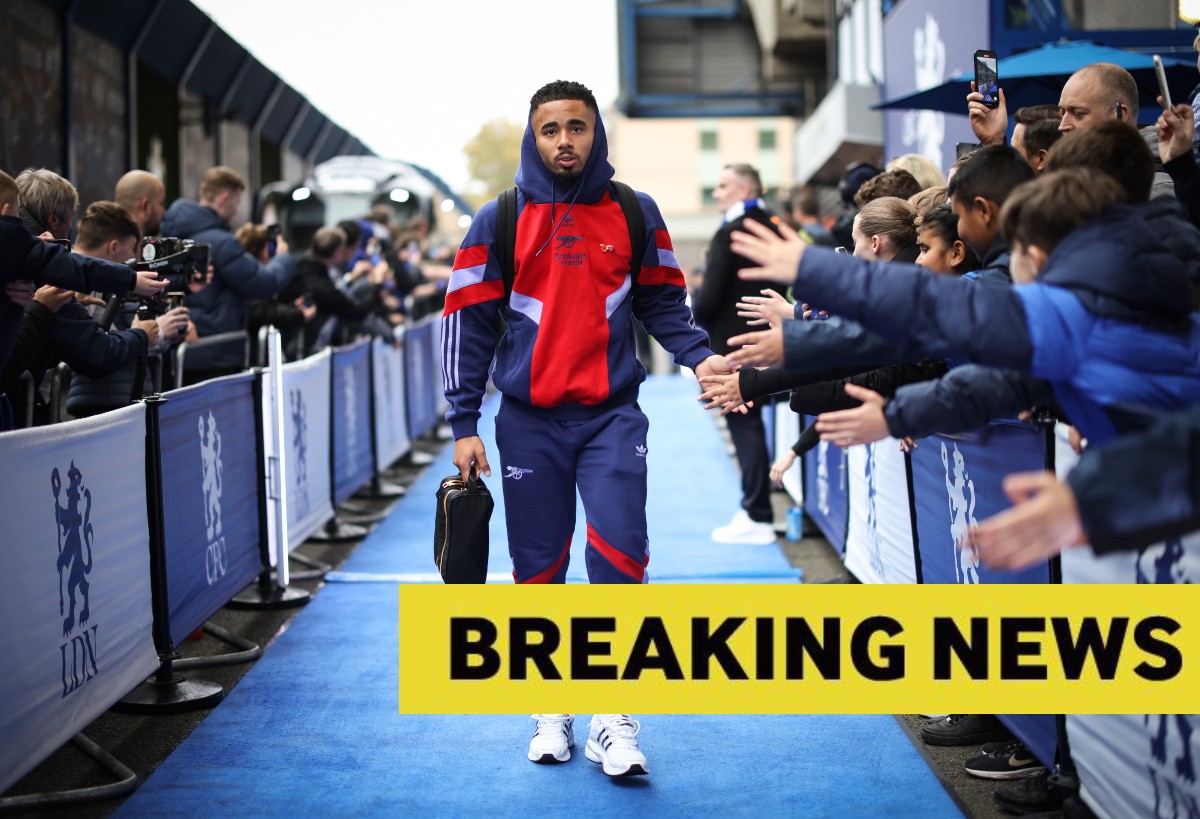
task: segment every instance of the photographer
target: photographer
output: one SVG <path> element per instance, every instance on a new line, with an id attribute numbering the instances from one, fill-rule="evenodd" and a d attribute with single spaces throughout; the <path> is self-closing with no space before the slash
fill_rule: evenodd
<path id="1" fill-rule="evenodd" d="M 231 231 L 229 223 L 236 213 L 246 186 L 241 176 L 231 168 L 218 166 L 207 172 L 201 184 L 199 203 L 179 198 L 173 203 L 163 218 L 162 234 L 212 244 L 211 259 L 214 270 L 213 282 L 199 292 L 189 294 L 187 304 L 199 335 L 203 337 L 229 332 L 247 330 L 246 299 L 265 299 L 277 293 L 290 281 L 295 269 L 295 262 L 289 254 L 286 242 L 280 236 L 276 258 L 264 265 L 247 252 Z M 244 365 L 242 343 L 200 347 L 188 353 L 185 380 L 191 384 L 214 376 L 241 371 Z"/>
<path id="2" fill-rule="evenodd" d="M 299 355 L 303 327 L 317 315 L 316 305 L 304 294 L 290 301 L 285 301 L 277 294 L 268 299 L 248 300 L 247 305 L 248 328 L 252 339 L 256 339 L 261 328 L 265 326 L 274 326 L 282 335 L 282 342 L 285 352 L 294 352 L 293 358 Z M 262 264 L 267 264 L 276 255 L 279 236 L 278 225 L 266 226 L 248 222 L 237 230 L 236 237 L 246 250 Z"/>
<path id="3" fill-rule="evenodd" d="M 63 360 L 74 373 L 86 378 L 101 379 L 128 368 L 130 375 L 124 383 L 123 398 L 106 408 L 127 405 L 131 394 L 133 365 L 161 339 L 180 339 L 187 328 L 187 311 L 181 307 L 156 319 L 133 321 L 129 329 L 107 332 L 73 294 L 43 288 L 34 304 L 29 307 L 18 344 L 6 365 L 2 381 L 8 383 L 25 370 L 30 371 L 37 385 L 46 372 Z M 111 202 L 96 202 L 89 206 L 79 224 L 76 253 L 113 262 L 125 262 L 134 257 L 139 239 L 137 226 L 123 209 Z M 46 329 L 40 336 L 32 332 L 35 325 Z M 40 402 L 43 419 L 46 415 L 45 402 Z"/>
<path id="4" fill-rule="evenodd" d="M 343 329 L 359 331 L 392 341 L 393 335 L 390 325 L 367 307 L 354 300 L 335 284 L 335 278 L 340 278 L 340 269 L 352 251 L 347 245 L 345 232 L 339 227 L 324 227 L 317 231 L 312 241 L 309 254 L 300 260 L 295 277 L 281 295 L 283 300 L 291 300 L 308 295 L 316 305 L 317 317 L 305 326 L 305 354 L 310 353 L 339 340 L 344 336 Z M 359 275 L 369 275 L 370 266 L 367 261 L 367 273 Z M 364 269 L 362 262 L 355 269 Z"/>

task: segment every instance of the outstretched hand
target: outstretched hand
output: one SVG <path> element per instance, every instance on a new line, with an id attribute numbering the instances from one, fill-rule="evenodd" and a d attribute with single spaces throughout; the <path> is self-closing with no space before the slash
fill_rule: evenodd
<path id="1" fill-rule="evenodd" d="M 737 368 L 748 367 L 762 368 L 782 365 L 784 358 L 783 335 L 782 326 L 776 325 L 767 330 L 744 334 L 727 339 L 729 346 L 735 350 L 726 358 L 730 364 Z"/>
<path id="2" fill-rule="evenodd" d="M 721 416 L 740 408 L 745 413 L 745 402 L 740 390 L 740 376 L 737 372 L 728 374 L 704 376 L 698 379 L 703 391 L 697 400 L 705 403 L 704 409 L 719 409 Z"/>
<path id="3" fill-rule="evenodd" d="M 1076 499 L 1069 485 L 1058 480 L 1052 472 L 1013 473 L 1004 479 L 1003 489 L 1015 506 L 991 517 L 968 530 L 968 543 L 959 544 L 960 549 L 973 544 L 983 563 L 991 568 L 1018 570 L 1059 554 L 1064 549 L 1085 544 L 1087 540 L 1080 517 Z"/>
<path id="4" fill-rule="evenodd" d="M 757 326 L 765 324 L 773 327 L 778 321 L 794 319 L 794 305 L 777 291 L 767 288 L 763 288 L 760 296 L 745 296 L 736 305 L 738 316 L 747 319 L 748 326 Z"/>
<path id="5" fill-rule="evenodd" d="M 772 282 L 789 285 L 795 281 L 798 267 L 808 245 L 791 227 L 784 223 L 778 225 L 779 235 L 770 228 L 753 220 L 743 220 L 744 231 L 734 231 L 731 236 L 731 250 L 755 263 L 760 267 L 740 269 L 738 273 L 740 279 Z"/>
<path id="6" fill-rule="evenodd" d="M 884 400 L 883 395 L 867 388 L 848 383 L 844 387 L 847 395 L 863 403 L 852 409 L 823 413 L 818 416 L 816 427 L 821 439 L 842 448 L 875 442 L 888 437 L 889 433 L 883 408 Z"/>

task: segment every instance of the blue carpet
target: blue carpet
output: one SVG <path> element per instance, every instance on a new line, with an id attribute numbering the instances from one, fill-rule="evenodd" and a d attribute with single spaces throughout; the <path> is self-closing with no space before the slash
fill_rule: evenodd
<path id="1" fill-rule="evenodd" d="M 844 817 L 848 816 L 957 817 L 961 815 L 894 720 L 886 716 L 639 716 L 644 726 L 639 739 L 651 767 L 651 776 L 613 782 L 581 754 L 590 715 L 576 717 L 577 754 L 565 765 L 538 766 L 524 759 L 532 724 L 522 715 L 400 717 L 396 712 L 396 586 L 383 584 L 334 584 L 323 589 L 229 696 L 125 803 L 117 816 L 193 816 L 283 817 L 306 816 L 476 816 L 643 815 Z"/>
<path id="2" fill-rule="evenodd" d="M 521 715 L 407 716 L 397 715 L 397 596 L 394 582 L 344 582 L 325 586 L 227 698 L 119 809 L 119 816 L 479 816 L 642 815 L 959 817 L 960 813 L 895 721 L 888 716 L 642 716 L 641 742 L 652 771 L 651 776 L 613 782 L 582 755 L 590 714 L 576 717 L 576 757 L 562 766 L 535 766 L 524 758 L 533 725 Z M 652 568 L 665 577 L 706 572 L 735 580 L 738 572 L 777 572 L 793 583 L 777 547 L 718 546 L 707 532 L 727 519 L 739 495 L 734 471 L 710 419 L 692 405 L 692 387 L 681 379 L 665 379 L 647 384 L 642 405 L 651 418 L 651 520 Z M 348 574 L 426 572 L 431 568 L 432 500 L 438 479 L 452 470 L 447 452 L 345 564 Z M 502 526 L 493 526 L 492 570 L 509 571 Z"/>
<path id="3" fill-rule="evenodd" d="M 648 443 L 650 467 L 648 517 L 651 558 L 648 568 L 651 582 L 794 582 L 799 578 L 776 545 L 731 545 L 712 542 L 710 530 L 727 522 L 740 505 L 740 482 L 711 417 L 699 407 L 695 383 L 678 376 L 650 378 L 643 386 L 639 403 L 650 419 Z M 434 497 L 441 479 L 456 471 L 451 462 L 452 448 L 448 445 L 387 518 L 377 526 L 331 580 L 353 579 L 353 575 L 415 573 L 433 577 Z M 489 570 L 492 582 L 511 580 L 500 480 L 501 471 L 494 436 L 494 417 L 499 402 L 494 395 L 484 406 L 480 429 L 494 473 L 488 484 L 496 498 L 496 509 L 492 519 Z M 584 512 L 579 502 L 568 582 L 587 582 L 583 552 L 586 544 Z"/>

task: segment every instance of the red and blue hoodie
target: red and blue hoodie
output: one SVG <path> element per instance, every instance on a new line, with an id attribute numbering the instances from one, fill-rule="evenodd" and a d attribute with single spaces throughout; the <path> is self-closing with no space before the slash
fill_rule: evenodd
<path id="1" fill-rule="evenodd" d="M 513 289 L 504 315 L 508 330 L 496 341 L 505 288 L 496 248 L 497 202 L 482 207 L 456 256 L 442 319 L 442 359 L 445 395 L 451 407 L 447 415 L 456 439 L 475 435 L 488 373 L 502 394 L 554 419 L 579 420 L 598 416 L 612 407 L 633 403 L 646 373 L 636 356 L 632 322 L 635 317 L 672 354 L 677 365 L 693 368 L 711 354 L 706 333 L 697 329 L 685 300 L 686 290 L 665 224 L 654 201 L 642 192 L 637 195 L 646 223 L 645 255 L 635 281 L 630 274 L 632 250 L 624 213 L 608 187 L 614 172 L 608 158 L 606 133 L 598 116 L 592 151 L 579 178 L 566 190 L 542 162 L 530 123 L 524 133 L 520 168 L 515 177 L 518 204 Z"/>

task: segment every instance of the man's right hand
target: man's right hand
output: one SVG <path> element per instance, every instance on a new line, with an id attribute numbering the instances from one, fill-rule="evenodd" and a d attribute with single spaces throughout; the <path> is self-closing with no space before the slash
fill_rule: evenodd
<path id="1" fill-rule="evenodd" d="M 475 467 L 476 471 L 486 477 L 490 477 L 491 473 L 482 439 L 478 436 L 469 436 L 455 440 L 453 460 L 454 465 L 459 469 L 462 479 L 466 481 L 473 466 Z"/>
<path id="2" fill-rule="evenodd" d="M 169 279 L 163 279 L 159 280 L 156 273 L 151 271 L 140 270 L 136 272 L 136 284 L 133 292 L 137 295 L 144 296 L 149 296 L 157 294 L 170 284 Z"/>
<path id="3" fill-rule="evenodd" d="M 967 96 L 969 121 L 973 132 L 979 140 L 981 145 L 998 144 L 1004 143 L 1007 131 L 1008 119 L 1005 96 L 1002 89 L 998 89 L 999 103 L 996 108 L 990 108 L 984 104 L 983 94 L 977 91 L 974 81 L 971 81 L 971 93 Z"/>

